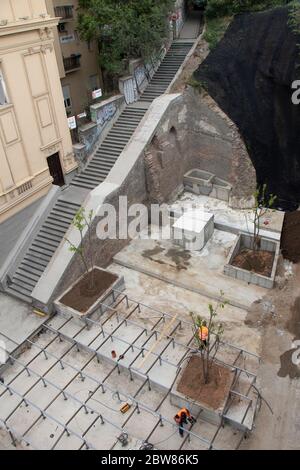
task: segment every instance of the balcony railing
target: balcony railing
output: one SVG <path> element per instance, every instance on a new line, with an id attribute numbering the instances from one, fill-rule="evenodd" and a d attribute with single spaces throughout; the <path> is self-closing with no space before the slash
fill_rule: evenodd
<path id="1" fill-rule="evenodd" d="M 64 68 L 66 72 L 73 70 L 79 69 L 80 67 L 80 61 L 81 55 L 79 54 L 77 55 L 71 56 L 63 59 L 64 64 Z"/>
<path id="2" fill-rule="evenodd" d="M 59 7 L 55 7 L 55 13 L 56 17 L 60 17 L 63 19 L 72 19 L 74 15 L 73 12 L 73 6 L 57 6 Z"/>

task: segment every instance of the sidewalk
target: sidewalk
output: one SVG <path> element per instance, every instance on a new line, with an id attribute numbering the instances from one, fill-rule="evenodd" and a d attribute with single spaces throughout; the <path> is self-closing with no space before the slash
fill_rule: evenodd
<path id="1" fill-rule="evenodd" d="M 194 12 L 190 13 L 185 23 L 184 24 L 180 34 L 179 39 L 196 39 L 199 35 L 201 30 L 202 24 L 202 16 L 201 12 Z"/>

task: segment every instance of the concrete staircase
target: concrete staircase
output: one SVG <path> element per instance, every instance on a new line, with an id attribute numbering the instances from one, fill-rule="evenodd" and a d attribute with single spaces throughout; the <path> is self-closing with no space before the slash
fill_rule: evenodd
<path id="1" fill-rule="evenodd" d="M 185 59 L 187 54 L 195 42 L 191 41 L 174 41 L 171 46 L 160 65 L 160 66 L 142 95 L 139 101 L 146 102 L 152 102 L 156 98 L 165 93 L 168 87 Z"/>
<path id="2" fill-rule="evenodd" d="M 38 281 L 45 270 L 68 229 L 76 213 L 81 206 L 75 203 L 66 201 L 62 199 L 58 199 L 36 236 L 29 247 L 24 257 L 12 278 L 12 282 L 7 289 L 7 292 L 14 296 L 18 297 L 31 302 L 31 294 Z"/>
<path id="3" fill-rule="evenodd" d="M 91 190 L 104 181 L 113 166 L 130 139 L 146 112 L 150 103 L 165 92 L 182 64 L 187 54 L 194 43 L 193 41 L 174 41 L 154 76 L 139 100 L 137 105 L 128 105 L 122 113 L 88 163 L 81 173 L 76 176 L 71 183 L 71 185 Z M 144 108 L 141 103 L 145 103 Z"/>
<path id="4" fill-rule="evenodd" d="M 83 171 L 72 180 L 71 185 L 92 190 L 102 182 L 103 182 L 130 139 L 147 110 L 147 108 L 140 108 L 127 106 L 111 129 L 108 134 L 94 154 Z"/>
<path id="5" fill-rule="evenodd" d="M 183 62 L 187 54 L 194 43 L 192 40 L 179 40 L 174 42 L 138 102 L 127 106 L 116 121 L 83 170 L 72 181 L 69 188 L 64 191 L 64 198 L 59 198 L 35 237 L 15 272 L 6 290 L 10 294 L 28 302 L 32 302 L 31 294 L 62 240 L 83 200 L 85 195 L 104 181 L 144 116 L 151 102 L 166 91 Z M 74 196 L 74 191 L 79 194 Z"/>

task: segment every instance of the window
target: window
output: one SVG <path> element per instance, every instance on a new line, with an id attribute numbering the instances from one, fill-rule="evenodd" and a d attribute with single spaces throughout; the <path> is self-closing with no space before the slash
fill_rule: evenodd
<path id="1" fill-rule="evenodd" d="M 91 75 L 89 79 L 90 85 L 91 92 L 92 91 L 96 91 L 95 90 L 99 89 L 99 79 L 98 75 L 92 75 L 92 77 Z"/>
<path id="2" fill-rule="evenodd" d="M 0 69 L 0 106 L 2 106 L 9 103 L 8 97 L 4 80 L 3 76 Z"/>
<path id="3" fill-rule="evenodd" d="M 70 93 L 70 86 L 67 85 L 62 87 L 65 108 L 68 109 L 72 107 L 72 103 Z"/>

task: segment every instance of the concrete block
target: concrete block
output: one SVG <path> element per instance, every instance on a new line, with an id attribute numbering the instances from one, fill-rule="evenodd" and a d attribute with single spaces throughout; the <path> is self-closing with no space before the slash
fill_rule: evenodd
<path id="1" fill-rule="evenodd" d="M 66 318 L 72 318 L 77 319 L 80 321 L 84 321 L 85 318 L 89 318 L 96 310 L 100 309 L 100 304 L 104 303 L 104 304 L 108 306 L 114 303 L 114 298 L 113 289 L 120 291 L 125 290 L 125 285 L 123 276 L 117 276 L 117 279 L 109 287 L 94 303 L 87 311 L 83 313 L 76 310 L 62 303 L 63 297 L 86 275 L 84 274 L 71 285 L 58 299 L 54 301 L 54 305 L 58 313 L 62 315 Z M 101 306 L 101 312 L 105 312 L 108 308 L 104 306 Z M 105 271 L 95 266 L 95 270 Z"/>
<path id="2" fill-rule="evenodd" d="M 237 254 L 244 248 L 250 249 L 252 246 L 252 241 L 253 237 L 251 235 L 243 233 L 239 233 L 238 237 L 229 254 L 226 265 L 224 267 L 224 274 L 237 279 L 266 288 L 270 289 L 274 287 L 275 278 L 277 267 L 280 251 L 280 242 L 261 237 L 261 250 L 269 251 L 275 253 L 271 275 L 270 277 L 255 273 L 232 265 L 232 263 Z"/>
<path id="3" fill-rule="evenodd" d="M 174 242 L 184 247 L 184 248 L 197 251 L 202 249 L 213 234 L 214 228 L 214 218 L 213 214 L 197 210 L 192 210 L 185 213 L 174 222 L 172 229 L 172 237 Z"/>

